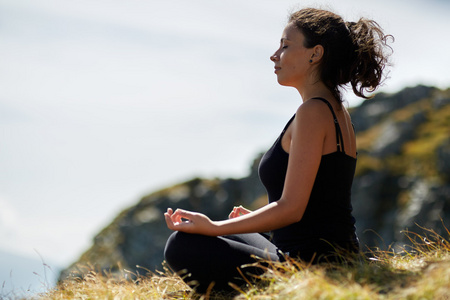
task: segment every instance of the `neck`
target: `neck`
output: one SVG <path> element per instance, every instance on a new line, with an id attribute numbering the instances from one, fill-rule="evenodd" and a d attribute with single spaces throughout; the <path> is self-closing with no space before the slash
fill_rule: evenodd
<path id="1" fill-rule="evenodd" d="M 325 85 L 322 81 L 316 81 L 315 83 L 306 85 L 302 87 L 297 87 L 298 92 L 299 92 L 303 102 L 305 102 L 312 98 L 319 97 L 324 98 L 330 101 L 331 101 L 335 98 L 332 93 Z"/>

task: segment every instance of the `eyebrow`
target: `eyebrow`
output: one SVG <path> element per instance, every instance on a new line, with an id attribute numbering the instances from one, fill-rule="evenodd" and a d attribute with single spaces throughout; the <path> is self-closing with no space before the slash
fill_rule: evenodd
<path id="1" fill-rule="evenodd" d="M 286 37 L 284 37 L 280 39 L 280 43 L 283 43 L 285 41 L 291 41 Z"/>

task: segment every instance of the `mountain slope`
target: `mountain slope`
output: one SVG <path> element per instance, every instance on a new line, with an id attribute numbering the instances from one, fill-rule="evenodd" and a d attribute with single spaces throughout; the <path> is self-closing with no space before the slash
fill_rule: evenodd
<path id="1" fill-rule="evenodd" d="M 359 154 L 352 194 L 358 234 L 362 245 L 372 246 L 401 245 L 406 242 L 400 231 L 405 229 L 421 231 L 417 224 L 440 232 L 444 230 L 441 221 L 450 225 L 450 90 L 440 90 L 430 87 L 418 86 L 405 89 L 393 95 L 377 94 L 374 98 L 351 110 L 351 114 L 357 133 Z M 265 191 L 258 179 L 257 171 L 260 155 L 252 163 L 249 176 L 239 179 L 194 179 L 145 196 L 135 205 L 119 214 L 114 221 L 95 237 L 92 247 L 85 252 L 78 261 L 61 273 L 60 280 L 83 271 L 76 266 L 91 263 L 102 269 L 113 271 L 120 267 L 139 271 L 138 266 L 153 270 L 161 267 L 165 242 L 170 233 L 164 224 L 163 213 L 168 206 L 203 212 L 213 219 L 225 219 L 232 207 L 241 204 L 250 208 L 256 208 L 266 203 Z"/>

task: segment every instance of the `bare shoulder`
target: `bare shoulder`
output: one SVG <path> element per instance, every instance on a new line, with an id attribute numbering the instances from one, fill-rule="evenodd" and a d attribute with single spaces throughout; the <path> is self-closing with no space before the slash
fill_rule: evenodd
<path id="1" fill-rule="evenodd" d="M 297 110 L 297 115 L 300 122 L 306 121 L 309 123 L 311 122 L 317 124 L 323 124 L 323 121 L 328 119 L 329 109 L 324 102 L 312 99 L 303 103 Z"/>

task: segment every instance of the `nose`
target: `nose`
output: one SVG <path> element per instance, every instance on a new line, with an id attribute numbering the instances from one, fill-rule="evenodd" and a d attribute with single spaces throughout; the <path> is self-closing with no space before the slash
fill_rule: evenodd
<path id="1" fill-rule="evenodd" d="M 276 52 L 274 54 L 270 56 L 270 60 L 273 62 L 280 60 L 279 59 L 279 57 Z"/>

